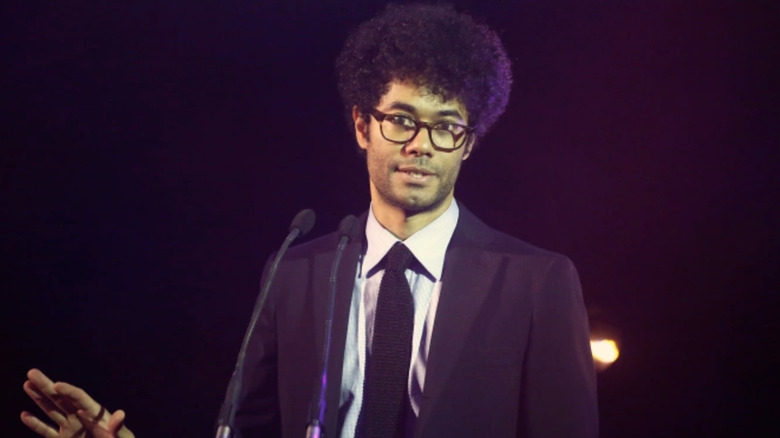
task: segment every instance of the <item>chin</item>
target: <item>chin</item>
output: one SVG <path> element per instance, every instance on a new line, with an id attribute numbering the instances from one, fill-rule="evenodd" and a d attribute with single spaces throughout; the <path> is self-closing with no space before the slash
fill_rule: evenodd
<path id="1" fill-rule="evenodd" d="M 420 213 L 433 210 L 441 206 L 445 199 L 423 199 L 415 197 L 408 197 L 399 200 L 395 205 L 400 208 L 409 213 Z"/>

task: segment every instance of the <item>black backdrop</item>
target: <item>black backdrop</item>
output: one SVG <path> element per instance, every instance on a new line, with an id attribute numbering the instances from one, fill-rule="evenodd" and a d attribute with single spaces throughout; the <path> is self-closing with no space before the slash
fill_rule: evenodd
<path id="1" fill-rule="evenodd" d="M 36 365 L 53 377 L 82 385 L 110 408 L 125 407 L 138 437 L 213 436 L 213 425 L 256 292 L 261 265 L 282 239 L 292 216 L 303 207 L 319 213 L 314 236 L 335 229 L 341 216 L 366 209 L 368 196 L 365 171 L 343 119 L 331 65 L 349 30 L 381 8 L 376 1 L 70 1 L 66 2 L 14 1 L 0 5 L 3 42 L 1 207 L 3 394 L 3 436 L 31 436 L 18 421 L 19 410 L 34 408 L 21 391 L 25 370 Z M 464 166 L 456 196 L 489 224 L 538 245 L 569 255 L 578 264 L 590 311 L 616 331 L 623 343 L 621 359 L 599 376 L 603 437 L 757 436 L 759 429 L 779 430 L 774 420 L 778 382 L 777 324 L 773 315 L 778 301 L 778 79 L 778 6 L 773 2 L 685 1 L 517 1 L 499 2 L 457 1 L 500 33 L 514 64 L 515 83 L 508 112 Z"/>

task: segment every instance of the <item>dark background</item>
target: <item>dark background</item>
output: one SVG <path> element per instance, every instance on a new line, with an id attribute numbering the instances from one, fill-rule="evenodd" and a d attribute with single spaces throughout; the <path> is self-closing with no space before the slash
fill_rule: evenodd
<path id="1" fill-rule="evenodd" d="M 34 436 L 18 422 L 18 411 L 35 408 L 20 388 L 30 366 L 83 387 L 111 409 L 124 408 L 138 437 L 213 437 L 213 426 L 253 303 L 263 262 L 282 241 L 292 215 L 308 206 L 319 213 L 313 236 L 335 229 L 342 215 L 364 211 L 369 200 L 366 173 L 343 120 L 332 64 L 349 30 L 379 10 L 382 1 L 121 1 L 73 0 L 65 2 L 11 1 L 0 6 L 0 30 L 3 42 L 0 195 L 0 252 L 2 259 L 3 436 Z M 778 7 L 776 2 L 690 1 L 520 1 L 502 2 L 456 1 L 499 32 L 513 61 L 515 81 L 509 110 L 464 167 L 456 196 L 488 223 L 535 244 L 570 256 L 577 263 L 593 320 L 613 328 L 622 342 L 622 357 L 599 376 L 602 437 L 777 436 L 778 305 L 780 253 L 778 190 Z"/>

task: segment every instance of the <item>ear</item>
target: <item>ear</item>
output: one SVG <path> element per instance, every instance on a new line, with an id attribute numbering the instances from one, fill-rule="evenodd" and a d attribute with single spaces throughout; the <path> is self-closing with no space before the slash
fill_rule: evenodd
<path id="1" fill-rule="evenodd" d="M 357 106 L 353 106 L 352 113 L 353 123 L 354 121 L 355 133 L 357 142 L 360 148 L 366 150 L 368 146 L 369 142 L 369 133 L 368 135 L 369 126 L 368 124 L 358 109 Z"/>
<path id="2" fill-rule="evenodd" d="M 464 145 L 464 151 L 461 160 L 466 160 L 471 154 L 475 145 L 476 141 L 476 135 L 472 135 L 470 139 L 468 141 L 466 145 Z"/>

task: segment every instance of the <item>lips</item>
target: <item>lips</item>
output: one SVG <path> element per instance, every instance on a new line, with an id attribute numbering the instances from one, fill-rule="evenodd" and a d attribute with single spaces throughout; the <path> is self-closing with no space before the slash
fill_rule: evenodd
<path id="1" fill-rule="evenodd" d="M 423 179 L 429 176 L 434 175 L 434 172 L 424 168 L 413 166 L 400 166 L 397 170 L 397 172 L 402 173 L 409 176 L 414 179 Z"/>

